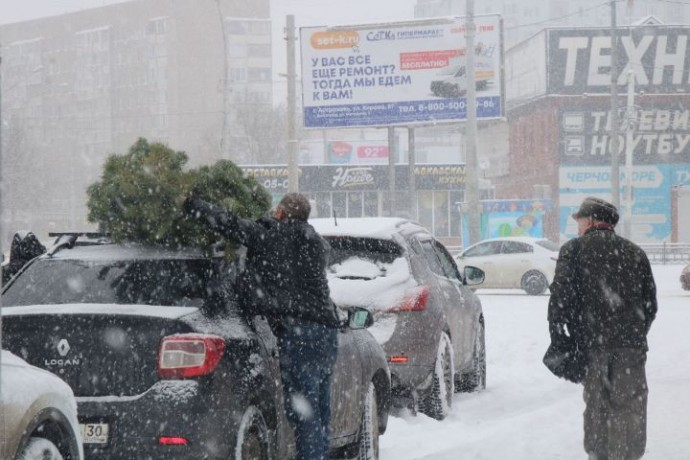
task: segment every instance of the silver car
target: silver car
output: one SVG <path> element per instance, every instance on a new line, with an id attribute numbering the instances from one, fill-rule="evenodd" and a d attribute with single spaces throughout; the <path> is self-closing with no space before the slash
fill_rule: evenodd
<path id="1" fill-rule="evenodd" d="M 30 365 L 12 353 L 2 349 L 0 377 L 1 384 L 0 393 L 0 458 L 19 460 L 83 460 L 81 436 L 77 416 L 77 407 L 73 393 L 69 386 L 54 374 Z"/>
<path id="2" fill-rule="evenodd" d="M 383 347 L 388 359 L 395 406 L 419 410 L 436 419 L 444 419 L 450 411 L 454 389 L 469 391 L 486 388 L 486 375 L 484 318 L 480 301 L 467 286 L 483 282 L 482 270 L 467 266 L 461 274 L 448 252 L 426 229 L 410 221 L 396 218 L 352 218 L 348 219 L 313 219 L 309 222 L 331 244 L 331 259 L 329 269 L 329 283 L 332 298 L 338 305 L 363 307 L 373 312 L 375 323 L 369 330 Z"/>

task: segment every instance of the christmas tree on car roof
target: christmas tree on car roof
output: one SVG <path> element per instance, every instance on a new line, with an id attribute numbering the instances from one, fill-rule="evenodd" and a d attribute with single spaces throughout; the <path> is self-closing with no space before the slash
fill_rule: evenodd
<path id="1" fill-rule="evenodd" d="M 230 160 L 221 160 L 210 166 L 205 166 L 195 169 L 185 170 L 188 157 L 185 152 L 175 151 L 161 143 L 150 143 L 145 139 L 139 138 L 125 155 L 112 154 L 105 162 L 101 180 L 88 187 L 88 221 L 98 224 L 100 232 L 108 233 L 116 243 L 129 242 L 175 248 L 194 246 L 208 251 L 221 238 L 202 223 L 190 218 L 183 213 L 179 198 L 192 193 L 197 197 L 222 207 L 243 218 L 258 218 L 270 209 L 271 196 L 254 177 L 244 177 L 241 169 Z"/>

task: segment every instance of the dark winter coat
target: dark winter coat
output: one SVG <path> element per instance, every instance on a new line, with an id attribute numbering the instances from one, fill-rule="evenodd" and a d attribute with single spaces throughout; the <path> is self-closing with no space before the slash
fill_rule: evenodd
<path id="1" fill-rule="evenodd" d="M 583 235 L 564 244 L 559 254 L 554 280 L 550 287 L 551 295 L 548 311 L 548 318 L 552 333 L 552 341 L 557 338 L 559 325 L 568 324 L 568 329 L 572 330 L 578 345 L 586 351 L 591 349 L 608 350 L 619 348 L 648 349 L 647 335 L 657 312 L 656 288 L 649 260 L 641 248 L 615 233 L 612 228 L 591 228 Z"/>
<path id="2" fill-rule="evenodd" d="M 241 308 L 248 314 L 261 314 L 275 318 L 295 318 L 335 327 L 340 324 L 334 305 L 331 300 L 326 275 L 330 247 L 308 223 L 296 220 L 281 221 L 271 218 L 262 218 L 256 221 L 242 219 L 216 206 L 196 198 L 188 198 L 184 204 L 185 211 L 191 216 L 206 222 L 212 229 L 225 238 L 240 243 L 247 248 L 245 268 L 239 278 L 237 288 L 239 292 Z"/>

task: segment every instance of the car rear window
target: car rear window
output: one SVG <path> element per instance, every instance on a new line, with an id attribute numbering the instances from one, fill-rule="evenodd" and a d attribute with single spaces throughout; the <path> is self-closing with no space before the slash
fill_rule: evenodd
<path id="1" fill-rule="evenodd" d="M 330 265 L 339 264 L 351 258 L 358 258 L 374 262 L 391 263 L 403 254 L 402 248 L 396 243 L 390 240 L 383 240 L 372 238 L 336 237 L 325 237 L 331 246 Z"/>
<path id="2" fill-rule="evenodd" d="M 374 310 L 387 310 L 398 304 L 403 298 L 407 290 L 417 285 L 402 247 L 394 241 L 355 237 L 325 237 L 331 246 L 331 258 L 328 273 L 328 278 L 331 297 L 336 304 L 344 306 L 360 306 Z"/>
<path id="3" fill-rule="evenodd" d="M 550 251 L 557 252 L 560 250 L 560 246 L 558 244 L 546 239 L 542 240 L 540 240 L 536 241 L 536 244 Z"/>
<path id="4" fill-rule="evenodd" d="M 214 292 L 218 292 L 217 275 L 217 268 L 212 259 L 184 259 L 138 260 L 116 261 L 110 260 L 102 262 L 67 259 L 54 260 L 44 259 L 31 264 L 8 288 L 2 295 L 3 306 L 12 306 L 77 303 L 97 303 L 138 304 L 168 306 L 201 306 L 210 299 Z"/>

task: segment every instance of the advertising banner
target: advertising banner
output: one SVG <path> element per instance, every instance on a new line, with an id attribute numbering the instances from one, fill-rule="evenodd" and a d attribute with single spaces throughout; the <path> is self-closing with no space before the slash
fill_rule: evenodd
<path id="1" fill-rule="evenodd" d="M 681 163 L 690 163 L 690 109 L 680 108 L 667 108 L 637 107 L 630 118 L 624 118 L 619 134 L 619 155 L 623 164 L 626 147 L 625 123 L 629 122 L 633 123 L 632 147 L 634 164 Z M 611 133 L 610 113 L 607 106 L 596 109 L 582 109 L 572 108 L 560 112 L 561 164 L 611 164 Z"/>
<path id="2" fill-rule="evenodd" d="M 650 243 L 668 241 L 671 234 L 671 208 L 670 204 L 671 188 L 679 170 L 676 165 L 659 164 L 655 165 L 634 165 L 632 179 L 633 188 L 632 223 L 631 228 L 633 241 L 640 243 Z M 595 196 L 610 201 L 611 181 L 611 169 L 607 166 L 561 166 L 559 170 L 559 208 L 561 237 L 565 239 L 577 236 L 577 225 L 571 216 L 578 208 L 583 199 L 589 196 Z M 625 170 L 621 168 L 620 183 L 622 187 L 626 182 Z M 625 203 L 621 200 L 620 214 L 623 215 Z"/>
<path id="3" fill-rule="evenodd" d="M 544 237 L 543 218 L 545 211 L 550 210 L 552 206 L 551 200 L 481 200 L 482 210 L 481 217 L 483 226 L 487 227 L 481 234 L 485 238 L 516 236 Z"/>
<path id="4" fill-rule="evenodd" d="M 388 166 L 380 165 L 302 165 L 298 171 L 300 192 L 322 192 L 387 190 L 389 182 Z M 465 190 L 465 165 L 452 164 L 418 164 L 414 169 L 416 190 Z M 288 175 L 287 166 L 281 165 L 268 165 L 264 166 L 240 166 L 245 175 L 252 175 L 273 195 L 286 194 L 288 189 Z M 409 167 L 405 165 L 395 165 L 396 190 L 407 190 L 409 182 Z"/>
<path id="5" fill-rule="evenodd" d="M 626 85 L 628 70 L 635 72 L 636 90 L 650 94 L 673 94 L 679 92 L 687 92 L 690 80 L 690 49 L 688 45 L 689 26 L 653 26 L 643 27 L 637 26 L 632 28 L 620 28 L 619 37 L 618 82 L 622 91 Z M 591 29 L 548 29 L 547 93 L 555 94 L 610 93 L 611 51 L 611 41 L 610 30 L 601 28 Z"/>
<path id="6" fill-rule="evenodd" d="M 398 23 L 335 27 L 309 27 L 300 29 L 302 72 L 302 91 L 305 128 L 317 128 L 361 126 L 382 126 L 464 120 L 467 114 L 465 93 L 467 88 L 465 29 L 463 17 Z M 503 116 L 502 46 L 501 21 L 499 15 L 475 16 L 475 74 L 477 94 L 477 119 L 496 118 Z"/>

